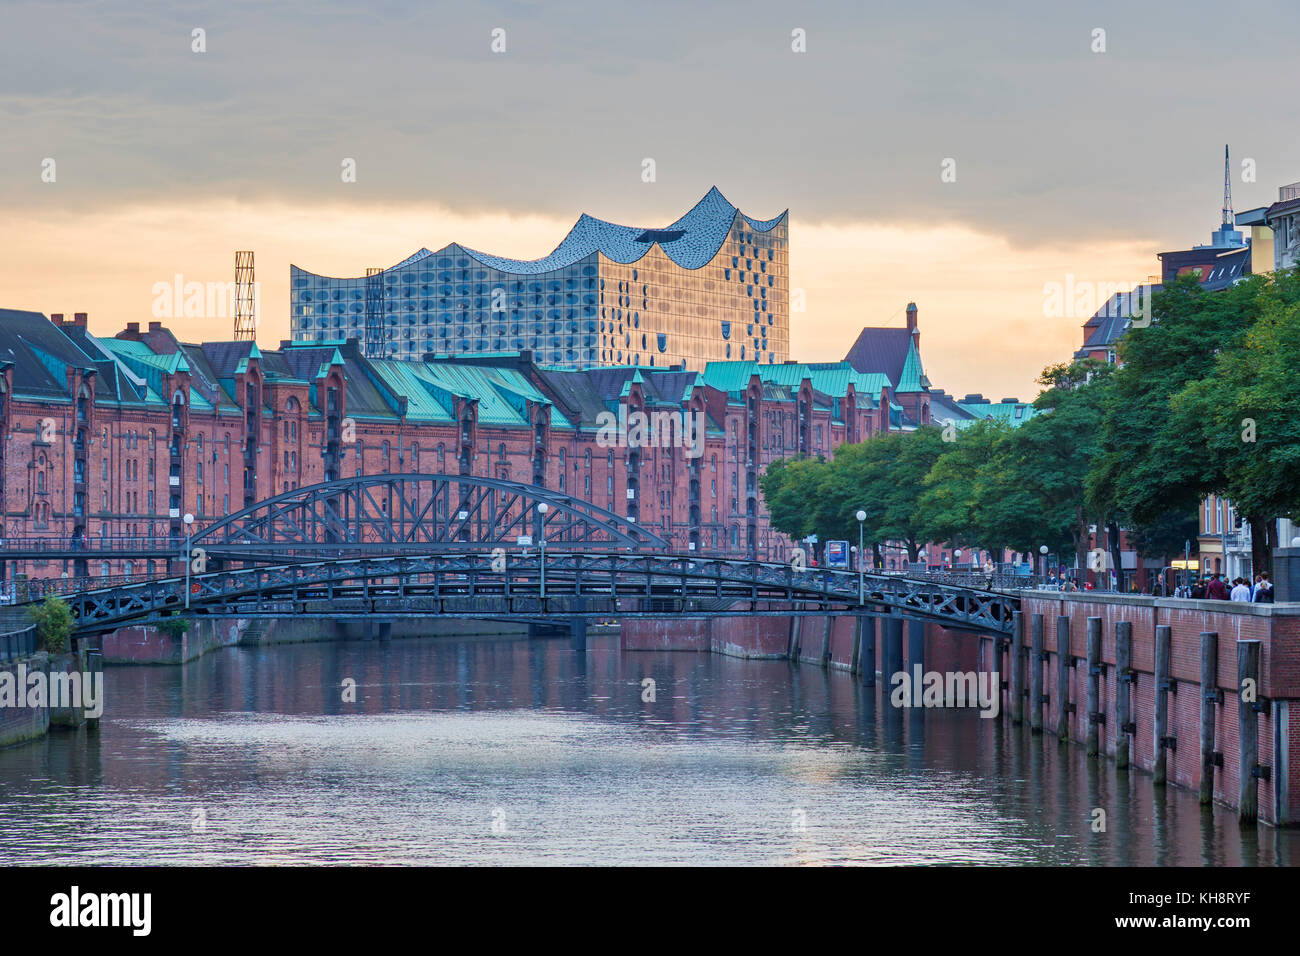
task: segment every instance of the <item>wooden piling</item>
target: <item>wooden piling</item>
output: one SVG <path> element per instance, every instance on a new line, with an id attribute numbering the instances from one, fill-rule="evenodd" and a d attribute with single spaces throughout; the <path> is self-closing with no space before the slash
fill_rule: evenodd
<path id="1" fill-rule="evenodd" d="M 1153 783 L 1163 786 L 1167 781 L 1167 754 L 1173 743 L 1168 734 L 1168 708 L 1169 694 L 1174 688 L 1173 680 L 1170 672 L 1171 660 L 1172 628 L 1167 625 L 1158 625 L 1155 630 L 1155 657 L 1154 676 L 1155 690 Z"/>
<path id="2" fill-rule="evenodd" d="M 1031 616 L 1031 642 L 1029 663 L 1030 667 L 1029 683 L 1030 725 L 1032 734 L 1041 734 L 1043 729 L 1043 697 L 1044 615 L 1036 613 Z"/>
<path id="3" fill-rule="evenodd" d="M 1069 678 L 1071 667 L 1070 638 L 1070 617 L 1062 615 L 1056 618 L 1057 648 L 1057 692 L 1058 710 L 1056 732 L 1059 739 L 1063 741 L 1069 740 L 1069 715 L 1070 711 Z"/>
<path id="4" fill-rule="evenodd" d="M 790 633 L 788 649 L 788 656 L 791 661 L 797 662 L 799 658 L 800 634 L 802 618 L 796 615 L 791 615 Z"/>
<path id="5" fill-rule="evenodd" d="M 991 675 L 993 691 L 996 695 L 999 703 L 998 714 L 1003 717 L 1007 717 L 1007 708 L 1005 704 L 1003 692 L 1002 649 L 1002 640 L 998 634 L 989 635 L 989 654 L 988 669 Z"/>
<path id="6" fill-rule="evenodd" d="M 1130 762 L 1130 735 L 1133 731 L 1132 710 L 1132 682 L 1134 675 L 1131 666 L 1133 624 L 1128 621 L 1119 621 L 1115 626 L 1116 704 L 1115 757 L 1117 769 L 1128 769 Z"/>
<path id="7" fill-rule="evenodd" d="M 1023 723 L 1024 709 L 1024 683 L 1025 679 L 1023 649 L 1023 638 L 1024 624 L 1022 611 L 1017 610 L 1012 613 L 1012 631 L 1009 650 L 1010 656 L 1010 670 L 1011 719 L 1013 724 Z"/>
<path id="8" fill-rule="evenodd" d="M 1100 710 L 1100 693 L 1102 618 L 1096 616 L 1087 618 L 1087 637 L 1086 660 L 1087 671 L 1086 692 L 1087 721 L 1086 740 L 1086 755 L 1096 757 L 1099 753 L 1099 727 L 1102 717 Z"/>
<path id="9" fill-rule="evenodd" d="M 1200 669 L 1201 679 L 1200 752 L 1202 772 L 1199 787 L 1199 800 L 1202 805 L 1211 805 L 1213 801 L 1215 756 L 1215 707 L 1218 702 L 1217 673 L 1217 632 L 1200 632 Z"/>
<path id="10" fill-rule="evenodd" d="M 828 666 L 831 656 L 831 640 L 834 621 L 834 617 L 828 613 L 825 619 L 822 648 L 820 658 L 822 666 Z"/>
<path id="11" fill-rule="evenodd" d="M 1237 684 L 1239 771 L 1238 817 L 1242 826 L 1256 823 L 1258 816 L 1258 717 L 1257 704 L 1260 700 L 1260 675 L 1261 645 L 1258 640 L 1237 640 Z M 1246 680 L 1253 680 L 1253 701 L 1242 699 L 1246 696 L 1243 686 Z"/>

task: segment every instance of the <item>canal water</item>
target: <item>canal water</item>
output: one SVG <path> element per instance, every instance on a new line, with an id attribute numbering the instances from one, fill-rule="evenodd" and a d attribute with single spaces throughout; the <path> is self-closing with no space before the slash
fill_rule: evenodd
<path id="1" fill-rule="evenodd" d="M 1300 863 L 1300 834 L 1263 827 L 1241 831 L 1227 807 L 1206 812 L 1188 790 L 1154 788 L 1148 775 L 1088 761 L 1079 747 L 1029 735 L 970 711 L 897 711 L 842 671 L 690 653 L 619 653 L 616 638 L 600 637 L 577 655 L 562 641 L 445 638 L 224 649 L 183 667 L 118 667 L 106 671 L 106 715 L 97 731 L 55 732 L 43 741 L 0 752 L 0 863 L 98 864 L 979 864 L 1268 865 Z M 355 680 L 355 703 L 343 700 Z"/>

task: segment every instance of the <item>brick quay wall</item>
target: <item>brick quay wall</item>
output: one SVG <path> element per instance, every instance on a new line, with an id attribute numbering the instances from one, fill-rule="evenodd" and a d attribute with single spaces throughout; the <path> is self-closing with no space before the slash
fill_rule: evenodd
<path id="1" fill-rule="evenodd" d="M 1022 592 L 1019 625 L 1012 637 L 951 630 L 934 623 L 902 622 L 891 643 L 887 616 L 795 617 L 774 608 L 770 617 L 629 619 L 621 624 L 622 649 L 704 651 L 746 658 L 786 659 L 850 672 L 867 684 L 880 678 L 889 694 L 888 674 L 922 665 L 923 672 L 999 672 L 1001 718 L 1031 734 L 1048 733 L 1169 784 L 1200 791 L 1202 801 L 1231 807 L 1244 819 L 1279 825 L 1300 824 L 1300 604 L 1254 604 L 1085 593 Z M 1089 661 L 1089 627 L 1095 635 L 1095 660 Z"/>

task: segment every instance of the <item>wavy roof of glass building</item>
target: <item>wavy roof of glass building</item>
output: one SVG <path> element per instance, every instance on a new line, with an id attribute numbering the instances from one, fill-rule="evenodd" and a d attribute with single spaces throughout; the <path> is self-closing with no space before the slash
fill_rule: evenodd
<path id="1" fill-rule="evenodd" d="M 768 232 L 786 219 L 788 210 L 770 220 L 760 221 L 746 216 L 727 200 L 715 186 L 700 201 L 671 225 L 659 229 L 620 225 L 583 214 L 562 242 L 548 256 L 535 260 L 522 260 L 500 257 L 452 244 L 437 252 L 424 248 L 384 271 L 399 269 L 451 250 L 459 250 L 484 265 L 504 273 L 523 275 L 544 274 L 570 266 L 598 252 L 620 264 L 631 264 L 642 258 L 657 244 L 676 265 L 692 270 L 701 268 L 713 259 L 728 235 L 738 213 L 755 232 Z"/>

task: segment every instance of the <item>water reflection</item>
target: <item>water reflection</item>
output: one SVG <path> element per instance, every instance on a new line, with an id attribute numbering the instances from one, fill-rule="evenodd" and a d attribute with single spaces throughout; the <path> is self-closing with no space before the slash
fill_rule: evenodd
<path id="1" fill-rule="evenodd" d="M 938 863 L 1230 865 L 1300 863 L 1296 834 L 1269 828 L 1241 831 L 1226 807 L 1207 814 L 1190 791 L 1155 789 L 1148 775 L 1086 760 L 1081 748 L 978 717 L 977 711 L 897 710 L 846 674 L 773 661 L 746 661 L 688 653 L 619 653 L 614 639 L 593 638 L 586 656 L 571 653 L 565 642 L 447 639 L 226 649 L 182 668 L 113 668 L 107 673 L 108 713 L 98 732 L 59 733 L 33 745 L 0 751 L 0 863 L 738 863 L 747 864 Z M 1106 811 L 1106 831 L 1093 833 L 1093 808 Z M 643 701 L 643 679 L 654 679 L 654 702 Z M 343 699 L 347 680 L 356 682 L 356 703 Z"/>

